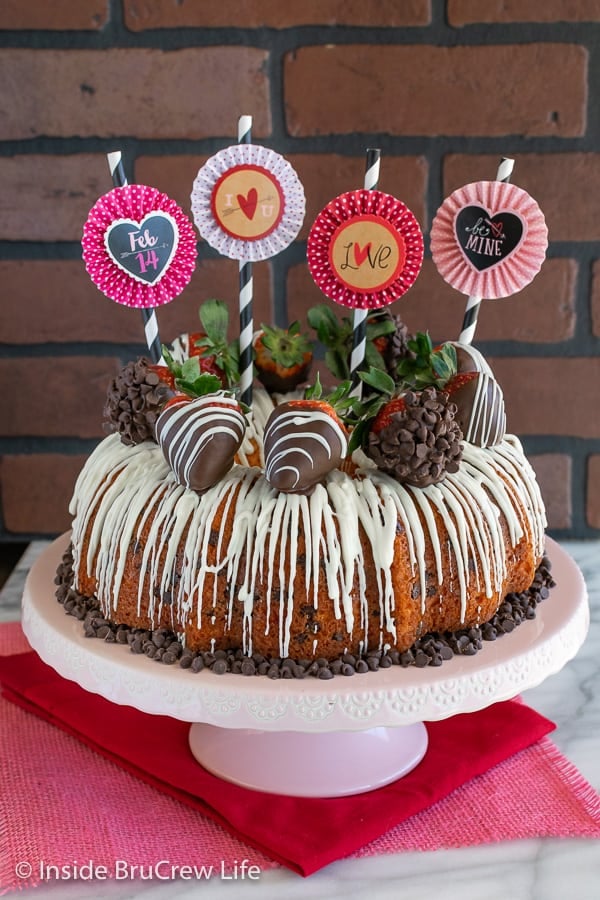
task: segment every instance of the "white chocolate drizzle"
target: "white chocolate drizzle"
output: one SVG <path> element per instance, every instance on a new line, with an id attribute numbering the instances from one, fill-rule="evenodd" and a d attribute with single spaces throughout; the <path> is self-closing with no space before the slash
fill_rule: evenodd
<path id="1" fill-rule="evenodd" d="M 79 477 L 71 505 L 75 572 L 81 568 L 97 577 L 97 595 L 106 616 L 116 609 L 127 557 L 135 547 L 142 553 L 137 611 L 144 605 L 144 576 L 147 572 L 150 589 L 146 601 L 149 618 L 157 624 L 167 597 L 174 622 L 202 626 L 202 614 L 217 604 L 216 578 L 209 597 L 204 586 L 208 574 L 224 574 L 228 587 L 228 612 L 226 628 L 230 627 L 236 603 L 243 606 L 243 651 L 252 653 L 254 597 L 260 589 L 269 614 L 276 603 L 279 653 L 288 656 L 294 604 L 327 602 L 349 637 L 358 626 L 365 647 L 382 646 L 396 635 L 396 602 L 392 576 L 400 534 L 405 536 L 416 602 L 424 612 L 427 593 L 426 551 L 432 548 L 440 598 L 443 592 L 444 556 L 449 554 L 453 584 L 464 618 L 469 586 L 482 587 L 487 597 L 502 589 L 507 570 L 503 522 L 513 547 L 526 535 L 532 542 L 537 559 L 543 554 L 545 514 L 535 476 L 516 437 L 509 435 L 494 448 L 483 449 L 465 443 L 460 471 L 425 489 L 405 486 L 367 464 L 351 476 L 339 470 L 332 471 L 310 496 L 275 492 L 259 469 L 235 465 L 225 477 L 201 496 L 178 485 L 158 446 L 149 442 L 128 448 L 115 434 L 105 439 L 92 454 Z M 365 581 L 364 535 L 373 560 L 380 611 L 378 633 L 371 636 L 366 593 L 374 588 Z M 233 527 L 229 542 L 213 525 L 219 508 Z M 299 563 L 298 534 L 303 533 L 305 559 Z M 305 591 L 300 593 L 296 583 L 299 569 L 304 573 Z M 86 534 L 88 538 L 87 558 L 79 559 Z M 353 599 L 357 598 L 361 621 L 355 622 Z M 440 518 L 445 527 L 442 541 L 436 523 Z M 149 526 L 146 540 L 141 534 Z"/>

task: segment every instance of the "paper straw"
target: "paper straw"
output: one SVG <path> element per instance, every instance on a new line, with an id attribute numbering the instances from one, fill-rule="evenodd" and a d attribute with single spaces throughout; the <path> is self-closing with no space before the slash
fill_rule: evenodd
<path id="1" fill-rule="evenodd" d="M 165 365 L 165 362 L 162 356 L 162 346 L 159 335 L 157 315 L 155 309 L 141 309 L 145 336 L 147 345 L 152 362 Z M 108 163 L 114 187 L 122 187 L 128 184 L 123 165 L 121 151 L 116 151 L 107 153 Z"/>
<path id="2" fill-rule="evenodd" d="M 350 364 L 350 371 L 352 386 L 351 394 L 361 399 L 362 394 L 362 383 L 359 378 L 358 373 L 364 362 L 366 349 L 366 327 L 369 310 L 356 308 L 353 312 L 353 340 Z M 367 149 L 366 158 L 366 167 L 364 185 L 364 190 L 375 190 L 378 186 L 380 170 L 380 161 L 381 153 L 380 149 Z"/>
<path id="3" fill-rule="evenodd" d="M 252 400 L 253 364 L 253 315 L 252 311 L 253 289 L 252 262 L 239 261 L 239 275 L 240 357 L 239 361 L 240 375 L 240 401 L 250 407 Z M 243 144 L 251 144 L 252 116 L 244 115 L 239 118 L 238 127 L 238 143 Z"/>
<path id="4" fill-rule="evenodd" d="M 472 295 L 467 298 L 467 303 L 463 319 L 462 328 L 458 339 L 460 343 L 471 344 L 475 333 L 480 307 L 483 299 L 477 295 Z M 511 177 L 514 166 L 514 159 L 503 157 L 498 168 L 495 180 L 506 183 L 510 182 Z"/>

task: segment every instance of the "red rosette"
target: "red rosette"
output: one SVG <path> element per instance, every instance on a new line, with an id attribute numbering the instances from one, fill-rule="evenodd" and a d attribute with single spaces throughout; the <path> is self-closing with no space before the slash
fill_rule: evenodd
<path id="1" fill-rule="evenodd" d="M 167 304 L 180 294 L 189 282 L 195 267 L 197 255 L 196 236 L 191 222 L 173 199 L 149 186 L 134 184 L 116 188 L 100 198 L 92 208 L 83 229 L 82 247 L 85 266 L 93 282 L 109 298 L 122 305 L 143 309 L 152 308 Z"/>
<path id="2" fill-rule="evenodd" d="M 349 308 L 374 309 L 390 304 L 403 295 L 413 284 L 421 269 L 424 249 L 422 233 L 414 214 L 397 198 L 379 191 L 361 189 L 339 195 L 320 212 L 311 228 L 307 245 L 307 259 L 310 272 L 315 282 L 325 295 L 339 304 Z"/>
<path id="3" fill-rule="evenodd" d="M 441 276 L 453 287 L 464 294 L 484 299 L 496 299 L 513 295 L 530 283 L 539 271 L 545 258 L 548 241 L 548 232 L 543 214 L 535 200 L 524 190 L 509 183 L 498 181 L 482 181 L 466 185 L 453 192 L 442 204 L 433 220 L 430 234 L 432 258 Z"/>

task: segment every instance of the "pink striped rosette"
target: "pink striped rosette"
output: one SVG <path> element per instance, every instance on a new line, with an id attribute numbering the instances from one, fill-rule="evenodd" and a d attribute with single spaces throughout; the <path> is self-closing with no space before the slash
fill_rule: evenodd
<path id="1" fill-rule="evenodd" d="M 444 202 L 434 218 L 431 229 L 431 249 L 433 260 L 442 277 L 453 287 L 464 294 L 484 299 L 495 299 L 509 296 L 523 289 L 538 273 L 544 260 L 548 243 L 548 233 L 544 217 L 537 203 L 526 191 L 512 184 L 499 181 L 482 181 L 469 184 L 453 192 Z"/>

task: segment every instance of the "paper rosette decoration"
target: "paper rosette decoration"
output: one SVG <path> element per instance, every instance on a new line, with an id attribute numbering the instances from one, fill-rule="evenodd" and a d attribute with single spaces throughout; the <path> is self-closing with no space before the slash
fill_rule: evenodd
<path id="1" fill-rule="evenodd" d="M 423 237 L 416 218 L 403 202 L 392 196 L 379 191 L 362 189 L 342 194 L 329 203 L 318 216 L 310 231 L 307 247 L 308 265 L 313 279 L 324 294 L 341 305 L 352 308 L 369 309 L 379 308 L 398 299 L 412 286 L 421 268 L 423 257 Z"/>
<path id="2" fill-rule="evenodd" d="M 537 203 L 524 190 L 511 184 L 498 181 L 482 181 L 467 185 L 457 190 L 446 199 L 436 214 L 431 227 L 431 248 L 433 260 L 443 278 L 454 288 L 465 294 L 485 299 L 495 299 L 511 295 L 523 289 L 537 274 L 544 260 L 548 242 L 548 234 L 544 217 Z"/>
<path id="3" fill-rule="evenodd" d="M 82 243 L 85 266 L 93 282 L 107 297 L 123 305 L 144 309 L 160 306 L 172 301 L 188 284 L 194 270 L 197 256 L 196 236 L 191 222 L 177 204 L 166 195 L 151 187 L 135 184 L 115 188 L 98 200 L 91 210 L 84 226 Z"/>
<path id="4" fill-rule="evenodd" d="M 303 223 L 305 211 L 305 198 L 302 185 L 293 167 L 282 156 L 263 146 L 251 144 L 237 144 L 224 149 L 211 157 L 199 171 L 194 183 L 191 198 L 191 207 L 195 223 L 202 237 L 222 255 L 245 262 L 252 262 L 269 258 L 284 250 L 296 237 Z"/>

